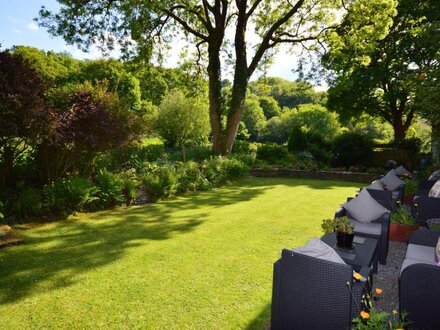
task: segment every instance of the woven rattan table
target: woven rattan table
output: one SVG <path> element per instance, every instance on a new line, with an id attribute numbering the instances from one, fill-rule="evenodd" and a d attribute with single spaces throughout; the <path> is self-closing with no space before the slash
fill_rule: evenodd
<path id="1" fill-rule="evenodd" d="M 341 248 L 336 245 L 336 233 L 325 234 L 321 239 L 321 240 L 330 246 L 335 249 L 339 256 L 348 264 L 352 266 L 354 270 L 359 271 L 361 267 L 373 267 L 374 273 L 377 273 L 377 265 L 378 261 L 377 250 L 377 240 L 372 238 L 363 237 L 355 236 L 353 243 L 353 247 L 350 249 Z"/>

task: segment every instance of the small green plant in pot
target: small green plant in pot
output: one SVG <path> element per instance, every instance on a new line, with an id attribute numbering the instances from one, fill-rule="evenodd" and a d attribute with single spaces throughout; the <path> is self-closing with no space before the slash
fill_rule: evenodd
<path id="1" fill-rule="evenodd" d="M 337 217 L 333 219 L 323 219 L 321 226 L 325 233 L 329 233 L 336 232 L 337 246 L 343 248 L 351 248 L 353 243 L 354 235 L 354 225 L 350 221 L 346 215 L 342 217 Z"/>
<path id="2" fill-rule="evenodd" d="M 390 226 L 389 238 L 393 241 L 401 241 L 399 242 L 407 241 L 411 235 L 413 231 L 417 230 L 419 226 L 416 220 L 399 202 L 396 210 L 391 213 L 390 220 L 391 221 Z"/>

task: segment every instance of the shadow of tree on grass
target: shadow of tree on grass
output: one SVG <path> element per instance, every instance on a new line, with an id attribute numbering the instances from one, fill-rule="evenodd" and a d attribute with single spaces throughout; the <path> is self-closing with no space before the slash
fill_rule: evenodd
<path id="1" fill-rule="evenodd" d="M 6 304 L 21 300 L 36 293 L 60 289 L 74 284 L 80 280 L 79 275 L 110 264 L 122 258 L 127 250 L 156 241 L 168 240 L 178 235 L 183 235 L 193 231 L 208 221 L 211 210 L 233 204 L 248 202 L 278 185 L 285 185 L 291 187 L 305 186 L 315 189 L 331 189 L 335 187 L 349 187 L 350 183 L 335 181 L 271 178 L 242 179 L 239 183 L 229 185 L 207 192 L 190 193 L 184 196 L 149 205 L 117 209 L 88 214 L 88 220 L 70 220 L 23 229 L 22 233 L 26 244 L 0 252 L 0 304 Z M 220 218 L 211 221 L 221 221 Z M 268 311 L 263 311 L 266 316 Z"/>
<path id="2" fill-rule="evenodd" d="M 263 187 L 239 187 L 231 185 L 220 189 L 207 192 L 189 194 L 182 197 L 144 206 L 124 207 L 90 214 L 87 221 L 69 220 L 22 230 L 26 244 L 0 252 L 0 304 L 8 304 L 39 292 L 54 290 L 74 284 L 79 275 L 109 264 L 123 257 L 126 250 L 145 244 L 149 241 L 167 240 L 192 231 L 207 221 L 210 207 L 217 208 L 231 204 L 248 201 L 260 194 L 267 188 Z"/>

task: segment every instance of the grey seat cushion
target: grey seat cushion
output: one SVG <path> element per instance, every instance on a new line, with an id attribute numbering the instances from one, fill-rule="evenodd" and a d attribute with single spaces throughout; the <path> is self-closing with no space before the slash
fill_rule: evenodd
<path id="1" fill-rule="evenodd" d="M 403 262 L 401 267 L 400 274 L 402 273 L 404 269 L 411 265 L 416 264 L 426 264 L 433 265 L 438 267 L 434 261 L 434 257 L 432 260 L 432 262 L 427 261 L 418 259 L 406 258 Z"/>
<path id="2" fill-rule="evenodd" d="M 318 238 L 312 238 L 303 246 L 293 249 L 293 251 L 299 253 L 313 257 L 321 259 L 338 263 L 345 264 L 344 260 L 338 255 L 334 249 L 322 241 Z"/>
<path id="3" fill-rule="evenodd" d="M 421 245 L 413 244 L 408 244 L 406 255 L 401 267 L 400 274 L 407 267 L 414 264 L 427 264 L 437 266 L 434 260 L 435 248 L 433 247 Z"/>
<path id="4" fill-rule="evenodd" d="M 427 261 L 433 261 L 434 259 L 434 255 L 435 251 L 434 247 L 426 246 L 425 245 L 409 244 L 407 248 L 406 254 L 405 258 L 409 258 Z"/>
<path id="5" fill-rule="evenodd" d="M 354 231 L 358 233 L 380 236 L 382 228 L 381 230 L 382 224 L 373 222 L 369 223 L 365 223 L 352 219 L 349 220 L 353 223 L 354 227 L 355 225 Z"/>
<path id="6" fill-rule="evenodd" d="M 399 197 L 399 191 L 392 191 L 392 197 L 394 201 L 398 199 L 397 198 Z"/>

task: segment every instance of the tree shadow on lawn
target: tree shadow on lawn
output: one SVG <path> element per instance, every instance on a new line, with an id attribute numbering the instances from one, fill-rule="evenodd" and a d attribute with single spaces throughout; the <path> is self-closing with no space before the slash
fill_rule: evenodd
<path id="1" fill-rule="evenodd" d="M 228 185 L 214 191 L 191 193 L 181 197 L 149 205 L 117 209 L 90 214 L 89 221 L 61 221 L 55 224 L 39 226 L 31 230 L 22 230 L 25 241 L 24 245 L 0 251 L 0 304 L 6 304 L 18 301 L 36 293 L 60 289 L 71 285 L 80 280 L 79 275 L 107 265 L 120 259 L 128 249 L 145 244 L 149 241 L 166 240 L 192 231 L 206 222 L 209 217 L 209 208 L 220 208 L 228 205 L 249 201 L 277 185 L 298 186 L 306 185 L 315 189 L 350 186 L 350 183 L 334 181 L 271 178 L 251 178 L 239 181 L 238 184 Z"/>
<path id="2" fill-rule="evenodd" d="M 90 214 L 89 221 L 73 220 L 61 221 L 55 224 L 39 226 L 28 231 L 21 231 L 26 240 L 24 245 L 0 252 L 0 304 L 7 304 L 17 301 L 39 292 L 45 292 L 69 286 L 80 280 L 77 276 L 114 262 L 123 257 L 126 250 L 141 245 L 147 244 L 148 241 L 166 240 L 175 236 L 190 232 L 202 225 L 209 217 L 209 207 L 219 207 L 250 200 L 263 192 L 265 188 L 257 187 L 236 189 L 233 185 L 221 189 L 207 192 L 190 194 L 184 197 L 169 200 L 155 204 L 111 210 Z"/>

